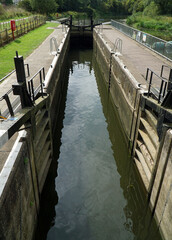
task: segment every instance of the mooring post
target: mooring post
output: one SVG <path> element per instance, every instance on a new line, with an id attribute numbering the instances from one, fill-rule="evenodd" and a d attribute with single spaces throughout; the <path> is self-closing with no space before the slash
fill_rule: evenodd
<path id="1" fill-rule="evenodd" d="M 93 31 L 93 17 L 91 15 L 91 31 Z"/>
<path id="2" fill-rule="evenodd" d="M 33 106 L 32 100 L 31 99 L 28 93 L 27 88 L 26 82 L 25 71 L 24 65 L 23 56 L 18 56 L 18 52 L 16 50 L 16 57 L 14 57 L 14 61 L 16 70 L 16 75 L 18 84 L 12 85 L 13 90 L 13 94 L 16 95 L 20 95 L 21 102 L 22 108 Z"/>

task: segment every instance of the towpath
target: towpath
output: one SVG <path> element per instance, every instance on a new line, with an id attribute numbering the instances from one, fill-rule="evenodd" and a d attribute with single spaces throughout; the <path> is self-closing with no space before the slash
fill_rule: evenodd
<path id="1" fill-rule="evenodd" d="M 52 37 L 56 38 L 58 47 L 64 37 L 65 32 L 63 30 L 62 32 L 62 27 L 60 24 L 57 28 L 53 28 L 55 29 L 52 34 L 49 35 L 46 39 L 38 48 L 34 50 L 32 54 L 30 54 L 25 60 L 24 58 L 24 63 L 28 63 L 29 64 L 30 72 L 30 76 L 32 76 L 37 72 L 38 72 L 40 68 L 44 67 L 45 69 L 45 74 L 46 74 L 51 64 L 54 57 L 55 56 L 50 53 L 50 40 Z M 8 156 L 16 138 L 17 134 L 16 134 L 1 148 L 0 149 L 0 173 Z M 11 75 L 0 84 L 0 99 L 10 88 L 11 90 L 12 84 L 17 84 L 16 77 L 16 73 L 14 73 Z M 0 101 L 0 106 L 1 114 L 7 107 L 5 101 L 3 100 L 4 101 Z M 12 103 L 15 100 L 16 96 L 11 95 L 10 93 L 10 99 Z M 19 55 L 22 55 L 22 52 L 20 52 Z M 29 77 L 26 79 L 28 80 L 31 78 Z"/>
<path id="2" fill-rule="evenodd" d="M 152 51 L 143 45 L 130 38 L 110 25 L 103 25 L 103 31 L 100 31 L 100 33 L 112 50 L 116 39 L 119 38 L 122 40 L 122 55 L 121 57 L 123 61 L 126 66 L 135 77 L 136 75 L 136 80 L 139 81 L 137 78 L 137 74 L 140 74 L 145 80 L 147 68 L 149 68 L 157 74 L 160 75 L 162 65 L 167 65 L 171 67 L 172 67 L 172 61 L 170 61 L 156 53 Z M 165 72 L 166 77 L 168 77 L 169 71 L 169 70 Z M 154 80 L 158 82 L 158 79 Z M 158 84 L 160 84 L 159 81 Z"/>

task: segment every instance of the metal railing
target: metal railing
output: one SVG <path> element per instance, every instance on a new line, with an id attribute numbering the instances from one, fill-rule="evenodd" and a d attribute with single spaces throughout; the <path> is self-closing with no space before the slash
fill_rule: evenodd
<path id="1" fill-rule="evenodd" d="M 163 78 L 157 74 L 149 68 L 147 68 L 146 79 L 147 82 L 148 80 L 148 84 L 149 84 L 147 97 L 149 97 L 153 95 L 154 98 L 158 100 L 158 103 L 161 103 L 164 99 L 167 93 L 167 88 L 168 80 L 164 78 Z M 155 87 L 153 84 L 153 80 L 154 76 L 156 79 L 156 83 L 158 78 L 160 82 L 160 89 L 159 87 Z"/>
<path id="2" fill-rule="evenodd" d="M 41 94 L 43 98 L 44 92 L 43 94 L 43 89 L 45 77 L 45 70 L 43 66 L 28 82 L 28 91 L 31 98 L 33 102 L 34 102 L 37 95 L 40 91 L 41 89 Z M 39 74 L 39 78 L 40 84 L 38 86 L 34 87 L 34 80 Z"/>
<path id="3" fill-rule="evenodd" d="M 5 100 L 10 114 L 12 116 L 14 116 L 14 113 L 13 108 L 10 101 L 9 95 L 13 90 L 13 88 L 12 88 L 0 98 L 0 102 L 1 101 Z M 6 117 L 1 116 L 0 117 L 4 119 L 7 117 L 5 116 Z"/>
<path id="4" fill-rule="evenodd" d="M 14 70 L 1 79 L 0 80 L 1 83 L 3 81 L 15 72 L 16 72 L 16 69 Z M 27 76 L 25 77 L 29 77 L 30 75 L 30 73 L 29 64 L 25 64 L 23 65 L 27 66 Z"/>
<path id="5" fill-rule="evenodd" d="M 119 38 L 118 37 L 115 41 L 114 47 L 112 51 L 117 52 L 117 49 L 119 53 L 122 53 L 122 40 Z"/>
<path id="6" fill-rule="evenodd" d="M 33 102 L 35 101 L 36 97 L 37 96 L 40 91 L 43 98 L 44 92 L 43 94 L 43 89 L 45 77 L 45 71 L 43 66 L 29 81 L 28 82 L 28 91 L 31 98 Z M 0 101 L 6 100 L 6 106 L 7 104 L 8 111 L 5 110 L 5 115 L 1 116 L 1 112 L 0 115 L 0 119 L 4 119 L 8 117 L 9 115 L 10 114 L 13 118 L 14 114 L 14 106 L 12 106 L 9 95 L 13 92 L 14 88 L 12 86 L 12 88 L 1 97 L 0 96 Z M 39 77 L 40 84 L 38 86 L 34 86 L 34 80 L 38 75 Z M 16 106 L 16 104 L 18 105 L 21 103 L 17 102 L 19 103 L 14 103 Z"/>
<path id="7" fill-rule="evenodd" d="M 171 91 L 172 89 L 172 68 L 171 67 L 166 65 L 162 65 L 161 72 L 160 76 L 164 79 L 168 81 L 167 91 Z M 166 68 L 166 72 L 165 70 Z"/>
<path id="8" fill-rule="evenodd" d="M 103 33 L 103 24 L 101 23 L 100 22 L 97 28 L 98 29 L 98 33 Z"/>
<path id="9" fill-rule="evenodd" d="M 165 56 L 167 58 L 171 61 L 172 59 L 172 41 L 168 42 L 159 38 L 153 36 L 149 34 L 138 30 L 123 24 L 113 20 L 111 20 L 111 25 L 117 29 L 131 38 L 144 45 L 145 46 L 161 55 Z"/>
<path id="10" fill-rule="evenodd" d="M 53 54 L 55 52 L 56 54 L 58 52 L 58 48 L 57 41 L 55 37 L 52 37 L 50 40 L 50 53 Z M 54 43 L 55 50 L 54 52 L 53 50 L 53 41 Z"/>

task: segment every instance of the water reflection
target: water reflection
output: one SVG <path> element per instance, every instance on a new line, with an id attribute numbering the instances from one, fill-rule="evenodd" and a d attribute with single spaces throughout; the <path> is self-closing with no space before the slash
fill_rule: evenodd
<path id="1" fill-rule="evenodd" d="M 52 164 L 52 172 L 49 177 L 53 180 L 48 182 L 44 197 L 47 203 L 43 207 L 43 217 L 45 221 L 43 225 L 39 225 L 41 229 L 45 230 L 41 237 L 38 232 L 36 239 L 61 240 L 119 240 L 145 240 L 147 226 L 144 214 L 145 204 L 145 194 L 134 169 L 133 163 L 128 152 L 127 145 L 127 141 L 120 122 L 112 104 L 106 88 L 101 78 L 100 71 L 93 58 L 91 50 L 81 50 L 76 53 L 76 50 L 70 52 L 69 66 L 70 70 L 69 81 L 66 104 L 61 140 L 55 144 L 57 151 L 55 158 L 59 162 L 58 167 L 58 177 L 56 166 Z M 156 237 L 152 235 L 156 227 L 153 222 L 148 239 L 160 239 L 158 235 Z M 150 212 L 147 211 L 146 217 L 150 218 Z M 47 208 L 50 214 L 46 213 Z M 57 132 L 57 136 L 61 135 Z M 60 145 L 60 153 L 58 150 Z"/>

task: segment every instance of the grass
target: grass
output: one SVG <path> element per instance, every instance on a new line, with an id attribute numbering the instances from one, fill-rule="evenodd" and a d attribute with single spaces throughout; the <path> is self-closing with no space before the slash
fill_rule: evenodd
<path id="1" fill-rule="evenodd" d="M 49 35 L 53 32 L 53 29 L 46 29 L 49 27 L 53 27 L 57 26 L 57 23 L 46 23 L 46 24 L 36 29 L 31 31 L 25 35 L 8 44 L 3 47 L 0 48 L 0 79 L 2 78 L 14 69 L 14 60 L 13 60 L 16 54 L 16 51 L 25 58 L 33 52 L 33 50 L 37 48 L 47 37 Z"/>
<path id="2" fill-rule="evenodd" d="M 172 16 L 156 16 L 152 17 L 144 16 L 141 14 L 137 14 L 130 16 L 127 20 L 127 24 L 135 28 L 148 33 L 155 36 L 165 40 L 168 41 L 172 41 Z"/>

